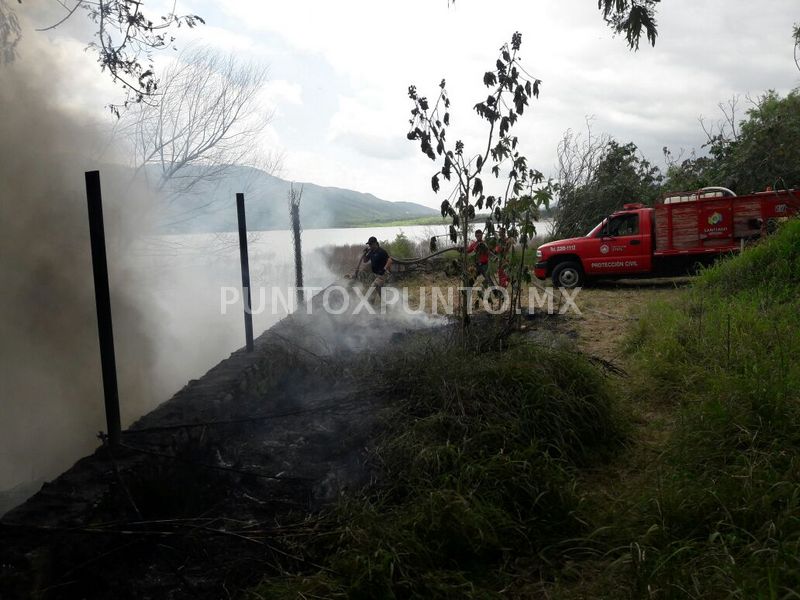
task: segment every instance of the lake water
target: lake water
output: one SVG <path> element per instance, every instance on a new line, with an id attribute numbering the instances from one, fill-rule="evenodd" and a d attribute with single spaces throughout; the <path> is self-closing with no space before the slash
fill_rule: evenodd
<path id="1" fill-rule="evenodd" d="M 141 305 L 147 307 L 155 344 L 162 391 L 175 391 L 189 379 L 198 377 L 217 362 L 244 345 L 242 301 L 223 306 L 223 299 L 231 299 L 242 288 L 237 233 L 155 236 L 148 238 L 133 251 L 143 274 L 141 285 Z M 248 246 L 254 309 L 259 307 L 258 290 L 265 289 L 264 310 L 253 317 L 256 336 L 286 315 L 279 298 L 271 299 L 271 288 L 284 289 L 283 296 L 294 283 L 293 246 L 291 232 L 287 230 L 250 232 Z M 426 240 L 435 235 L 447 235 L 447 226 L 441 225 L 303 230 L 302 241 L 305 286 L 325 287 L 339 277 L 328 269 L 319 250 L 325 247 L 349 244 L 363 245 L 372 234 L 380 240 L 392 240 L 401 232 L 414 241 Z M 543 231 L 550 225 L 543 221 L 538 228 Z"/>
<path id="2" fill-rule="evenodd" d="M 133 368 L 136 382 L 145 384 L 119 388 L 124 427 L 168 399 L 189 380 L 197 378 L 232 352 L 245 345 L 242 300 L 224 304 L 225 293 L 238 295 L 241 289 L 238 237 L 235 233 L 152 236 L 124 249 L 112 249 L 111 256 L 125 255 L 126 269 L 116 271 L 111 283 L 112 303 L 124 295 L 125 305 L 135 309 L 135 322 L 119 318 L 127 311 L 113 311 L 118 372 Z M 283 303 L 294 281 L 293 250 L 291 231 L 255 231 L 249 234 L 249 254 L 254 308 L 259 306 L 258 290 L 267 289 L 263 312 L 254 315 L 254 334 L 258 336 L 288 313 Z M 304 230 L 302 236 L 305 285 L 323 288 L 339 277 L 326 266 L 321 249 L 327 246 L 363 245 L 372 234 L 380 240 L 392 240 L 400 233 L 417 242 L 448 233 L 445 225 Z M 97 397 L 91 398 L 92 409 L 70 431 L 56 457 L 43 455 L 28 461 L 30 473 L 23 469 L 8 481 L 0 482 L 0 489 L 25 481 L 45 479 L 56 475 L 95 446 L 94 432 L 102 427 L 100 382 L 82 382 L 81 371 L 76 370 L 76 382 L 97 391 Z M 64 426 L 57 418 L 38 415 L 38 435 L 49 439 Z M 273 299 L 269 293 L 273 287 L 282 291 L 282 297 Z M 354 249 L 354 262 L 359 255 Z M 149 341 L 141 344 L 142 336 Z M 73 407 L 70 414 L 79 412 Z"/>
<path id="3" fill-rule="evenodd" d="M 243 305 L 238 297 L 241 287 L 238 235 L 234 233 L 153 236 L 145 239 L 131 251 L 139 282 L 137 304 L 145 308 L 146 328 L 154 339 L 156 376 L 165 399 L 189 379 L 197 377 L 244 344 Z M 254 311 L 259 308 L 259 293 L 264 295 L 264 309 L 253 316 L 256 337 L 288 313 L 282 302 L 295 282 L 292 234 L 289 230 L 251 231 L 247 237 Z M 334 229 L 309 229 L 302 232 L 304 284 L 311 287 L 325 287 L 340 276 L 328 270 L 320 250 L 326 247 L 350 244 L 363 245 L 372 234 L 382 240 L 392 240 L 401 232 L 413 240 L 421 240 L 448 232 L 443 225 Z M 272 288 L 277 288 L 281 297 L 272 298 Z M 223 305 L 235 296 L 238 300 Z"/>

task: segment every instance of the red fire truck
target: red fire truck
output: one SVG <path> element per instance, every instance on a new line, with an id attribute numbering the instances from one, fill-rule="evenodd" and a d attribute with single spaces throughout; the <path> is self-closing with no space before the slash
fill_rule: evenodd
<path id="1" fill-rule="evenodd" d="M 726 188 L 712 187 L 693 192 L 667 195 L 652 208 L 639 203 L 625 204 L 622 209 L 605 218 L 585 236 L 549 242 L 538 248 L 534 275 L 542 280 L 549 276 L 556 287 L 571 288 L 582 286 L 587 278 L 652 277 L 687 273 L 699 265 L 709 264 L 722 254 L 738 251 L 748 242 L 774 230 L 778 222 L 800 213 L 800 190 L 768 191 L 739 196 Z"/>

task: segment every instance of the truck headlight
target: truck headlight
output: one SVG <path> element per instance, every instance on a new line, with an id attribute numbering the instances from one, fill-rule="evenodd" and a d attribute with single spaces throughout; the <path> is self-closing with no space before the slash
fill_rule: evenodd
<path id="1" fill-rule="evenodd" d="M 543 256 L 543 254 L 541 250 L 537 249 L 536 252 L 536 256 L 537 260 L 541 260 Z"/>

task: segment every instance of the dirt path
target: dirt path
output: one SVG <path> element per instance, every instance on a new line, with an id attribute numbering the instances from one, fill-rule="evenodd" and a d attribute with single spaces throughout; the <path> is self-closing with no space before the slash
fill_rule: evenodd
<path id="1" fill-rule="evenodd" d="M 604 283 L 598 283 L 591 287 L 585 288 L 576 296 L 575 301 L 582 314 L 578 315 L 570 314 L 567 319 L 577 332 L 577 343 L 579 348 L 585 352 L 621 366 L 624 361 L 621 345 L 632 324 L 637 320 L 648 303 L 659 300 L 667 301 L 679 295 L 681 288 L 687 285 L 689 278 L 664 278 L 644 280 L 626 280 Z"/>
<path id="2" fill-rule="evenodd" d="M 557 313 L 564 303 L 557 291 L 554 295 L 553 309 L 561 321 L 555 328 L 576 339 L 579 349 L 592 356 L 620 365 L 623 360 L 621 344 L 630 327 L 640 316 L 645 306 L 654 301 L 667 301 L 678 296 L 691 279 L 687 277 L 637 279 L 602 282 L 597 282 L 572 296 L 575 304 L 580 310 L 580 315 L 568 309 L 563 316 Z M 414 308 L 418 306 L 421 287 L 430 296 L 430 288 L 438 286 L 458 288 L 461 284 L 459 278 L 447 276 L 442 273 L 422 273 L 399 278 L 392 283 L 397 288 L 408 287 L 409 304 Z M 534 283 L 539 298 L 533 301 L 544 303 L 541 297 L 547 288 L 542 284 Z M 530 297 L 523 289 L 522 300 L 523 311 L 527 309 Z M 546 306 L 534 306 L 534 312 L 546 311 Z M 423 309 L 430 313 L 431 307 L 428 303 Z M 440 305 L 439 314 L 444 313 Z"/>

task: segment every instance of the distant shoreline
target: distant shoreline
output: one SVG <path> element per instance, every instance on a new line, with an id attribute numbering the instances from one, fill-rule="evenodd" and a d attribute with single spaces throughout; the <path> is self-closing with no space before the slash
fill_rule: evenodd
<path id="1" fill-rule="evenodd" d="M 358 223 L 339 223 L 325 227 L 308 227 L 303 230 L 346 229 L 360 229 L 398 227 L 429 226 L 449 226 L 452 221 L 448 218 L 442 218 L 437 215 L 398 220 L 366 222 Z M 237 233 L 235 229 L 229 230 L 174 231 L 159 231 L 159 235 L 174 235 L 228 233 Z M 289 231 L 288 225 L 280 227 L 251 229 L 253 231 Z M 490 214 L 477 214 L 475 221 L 482 223 Z M 550 222 L 550 217 L 544 216 L 540 222 Z"/>

